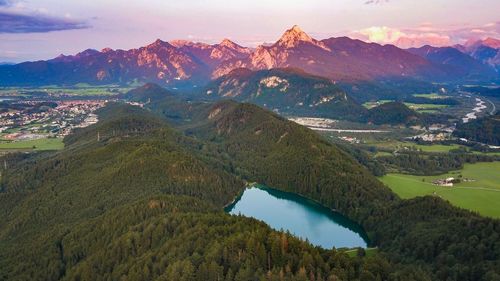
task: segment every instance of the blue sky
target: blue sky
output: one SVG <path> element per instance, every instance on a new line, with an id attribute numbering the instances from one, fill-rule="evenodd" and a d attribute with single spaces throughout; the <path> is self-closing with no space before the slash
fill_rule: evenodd
<path id="1" fill-rule="evenodd" d="M 288 28 L 296 24 L 318 39 L 344 35 L 374 42 L 399 44 L 403 47 L 417 46 L 423 44 L 446 45 L 462 43 L 469 38 L 500 37 L 500 0 L 418 0 L 251 0 L 145 0 L 139 1 L 127 0 L 0 0 L 0 61 L 10 61 L 15 62 L 50 58 L 62 53 L 72 54 L 88 48 L 101 49 L 105 47 L 127 49 L 142 46 L 159 38 L 163 40 L 184 39 L 215 43 L 226 37 L 246 46 L 255 46 L 264 42 L 273 42 Z"/>

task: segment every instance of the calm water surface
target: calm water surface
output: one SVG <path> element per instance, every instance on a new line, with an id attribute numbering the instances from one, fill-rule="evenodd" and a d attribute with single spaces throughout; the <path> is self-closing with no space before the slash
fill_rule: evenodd
<path id="1" fill-rule="evenodd" d="M 259 185 L 245 190 L 241 197 L 233 204 L 225 210 L 231 214 L 240 214 L 248 217 L 252 217 L 263 221 L 276 230 L 287 230 L 299 237 L 307 240 L 314 245 L 320 246 L 328 249 L 334 247 L 338 248 L 345 247 L 367 247 L 367 240 L 362 228 L 345 217 L 326 208 L 312 201 L 306 199 L 297 195 L 272 189 Z"/>

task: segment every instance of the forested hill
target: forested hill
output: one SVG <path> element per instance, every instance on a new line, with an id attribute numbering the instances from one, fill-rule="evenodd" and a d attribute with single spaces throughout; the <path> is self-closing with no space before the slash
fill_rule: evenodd
<path id="1" fill-rule="evenodd" d="M 252 104 L 223 101 L 215 104 L 201 116 L 200 127 L 190 128 L 187 132 L 205 140 L 210 140 L 232 160 L 238 168 L 237 173 L 247 180 L 259 182 L 288 191 L 298 193 L 316 200 L 323 197 L 329 207 L 339 210 L 350 217 L 360 220 L 368 215 L 364 212 L 381 204 L 395 200 L 395 196 L 351 156 L 347 154 L 312 131 Z"/>
<path id="2" fill-rule="evenodd" d="M 100 121 L 67 137 L 65 150 L 53 153 L 8 155 L 2 168 L 0 198 L 0 280 L 494 280 L 500 276 L 500 243 L 498 237 L 500 222 L 458 209 L 438 198 L 427 197 L 410 200 L 401 200 L 375 178 L 351 156 L 311 131 L 257 106 L 227 101 L 212 103 L 189 103 L 169 98 L 150 101 L 145 109 L 123 104 L 110 104 L 98 112 Z M 373 245 L 379 247 L 381 254 L 370 258 L 349 258 L 340 252 L 315 248 L 286 234 L 270 230 L 267 226 L 252 219 L 230 216 L 222 212 L 223 207 L 243 190 L 246 181 L 256 181 L 313 199 L 348 216 L 364 227 Z M 148 99 L 148 90 L 142 96 Z"/>
<path id="3" fill-rule="evenodd" d="M 148 83 L 138 88 L 133 89 L 124 94 L 121 94 L 119 97 L 123 99 L 127 99 L 131 101 L 144 103 L 149 102 L 156 101 L 169 98 L 173 98 L 174 94 L 167 90 L 168 89 L 163 88 L 156 84 Z"/>
<path id="4" fill-rule="evenodd" d="M 368 121 L 377 124 L 391 124 L 395 125 L 400 124 L 414 124 L 418 122 L 419 117 L 418 113 L 413 110 L 409 108 L 401 102 L 389 102 L 380 105 L 369 110 Z"/>
<path id="5" fill-rule="evenodd" d="M 267 108 L 288 114 L 315 116 L 340 119 L 358 120 L 365 115 L 367 110 L 355 101 L 333 82 L 329 79 L 309 74 L 299 69 L 287 68 L 253 71 L 244 68 L 237 69 L 211 82 L 201 91 L 201 95 L 210 98 L 230 98 L 242 102 L 251 102 Z"/>
<path id="6" fill-rule="evenodd" d="M 313 276 L 319 280 L 338 278 L 345 280 L 358 280 L 362 275 L 388 278 L 390 271 L 387 261 L 381 258 L 361 260 L 351 259 L 344 254 L 315 248 L 286 234 L 273 231 L 263 224 L 243 217 L 232 217 L 222 212 L 222 207 L 233 199 L 245 187 L 231 163 L 220 157 L 215 145 L 185 136 L 151 113 L 138 107 L 119 104 L 110 104 L 99 112 L 100 121 L 95 125 L 79 130 L 65 139 L 65 150 L 56 153 L 28 155 L 24 154 L 10 155 L 5 158 L 7 169 L 2 169 L 0 204 L 0 280 L 115 280 L 119 279 L 136 280 L 254 280 L 265 277 L 292 280 L 304 280 Z"/>
<path id="7" fill-rule="evenodd" d="M 453 132 L 454 136 L 491 145 L 500 146 L 500 112 L 497 112 L 496 115 L 488 116 L 475 120 L 471 120 L 470 122 L 457 125 L 457 129 Z"/>
<path id="8" fill-rule="evenodd" d="M 410 108 L 402 102 L 388 102 L 372 108 L 368 112 L 364 120 L 368 122 L 376 124 L 405 125 L 407 126 L 412 125 L 427 125 L 437 123 L 448 123 L 448 116 L 442 114 L 424 113 L 420 113 Z M 412 100 L 408 99 L 406 100 L 410 101 Z"/>

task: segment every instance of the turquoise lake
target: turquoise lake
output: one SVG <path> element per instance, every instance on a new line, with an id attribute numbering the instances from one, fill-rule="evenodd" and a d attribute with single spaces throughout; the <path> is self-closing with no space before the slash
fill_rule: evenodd
<path id="1" fill-rule="evenodd" d="M 246 189 L 244 192 L 234 203 L 226 208 L 226 211 L 231 214 L 240 214 L 248 217 L 252 217 L 265 222 L 274 229 L 288 231 L 296 236 L 308 241 L 314 245 L 329 249 L 333 247 L 338 248 L 346 247 L 350 248 L 357 247 L 367 248 L 367 239 L 361 227 L 340 214 L 334 212 L 312 201 L 297 195 L 273 189 L 260 185 Z"/>

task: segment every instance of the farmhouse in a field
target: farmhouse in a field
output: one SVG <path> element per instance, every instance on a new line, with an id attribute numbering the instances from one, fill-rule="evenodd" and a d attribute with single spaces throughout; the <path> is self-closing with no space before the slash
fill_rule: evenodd
<path id="1" fill-rule="evenodd" d="M 444 179 L 438 179 L 434 181 L 433 180 L 433 184 L 440 186 L 443 186 L 452 187 L 455 181 L 456 180 L 452 177 Z"/>

